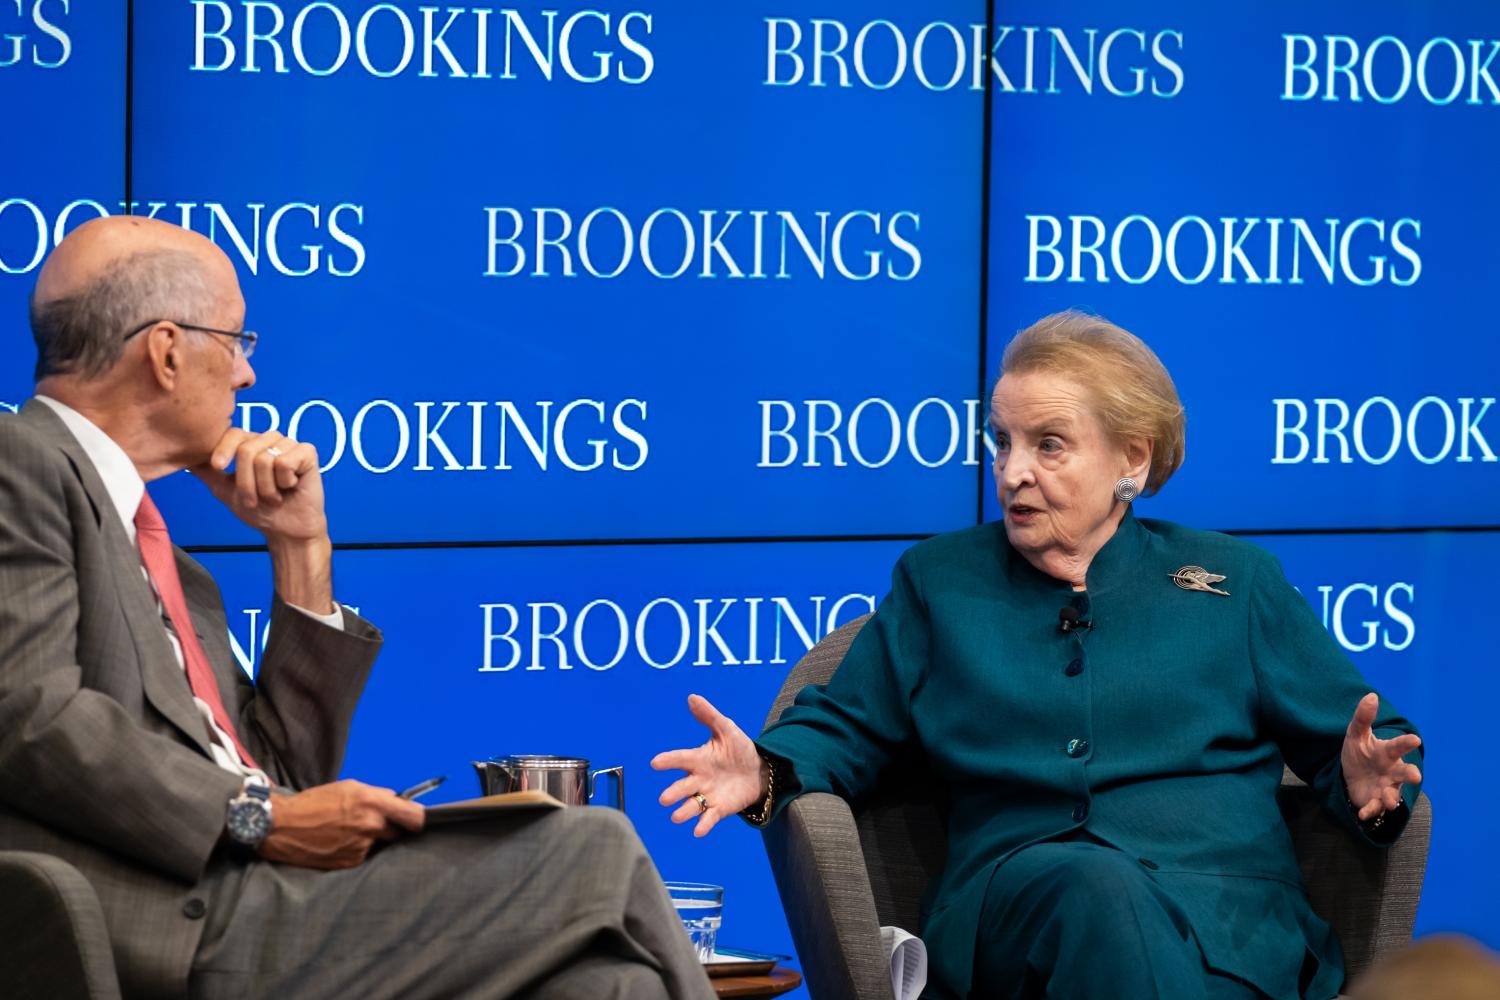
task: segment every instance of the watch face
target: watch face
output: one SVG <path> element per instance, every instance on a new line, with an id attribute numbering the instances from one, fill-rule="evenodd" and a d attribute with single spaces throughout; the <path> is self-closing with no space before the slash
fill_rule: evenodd
<path id="1" fill-rule="evenodd" d="M 253 846 L 259 844 L 269 832 L 271 824 L 269 810 L 265 804 L 255 800 L 232 802 L 228 815 L 228 832 L 233 839 L 240 843 Z"/>

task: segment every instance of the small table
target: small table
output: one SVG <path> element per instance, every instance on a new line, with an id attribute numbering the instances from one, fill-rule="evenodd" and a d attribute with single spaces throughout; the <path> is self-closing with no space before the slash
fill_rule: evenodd
<path id="1" fill-rule="evenodd" d="M 760 975 L 748 975 L 711 977 L 710 980 L 719 998 L 768 998 L 782 995 L 802 985 L 802 977 L 799 972 L 782 966 L 776 966 L 768 973 Z"/>

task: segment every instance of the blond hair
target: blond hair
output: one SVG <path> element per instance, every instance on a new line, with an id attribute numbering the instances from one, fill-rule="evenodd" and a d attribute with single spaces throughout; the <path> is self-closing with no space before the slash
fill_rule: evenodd
<path id="1" fill-rule="evenodd" d="M 1156 354 L 1140 338 L 1102 318 L 1072 309 L 1048 315 L 1016 335 L 1005 348 L 1000 375 L 1045 371 L 1075 381 L 1090 396 L 1093 410 L 1110 437 L 1119 443 L 1144 439 L 1152 444 L 1152 459 L 1143 494 L 1155 494 L 1183 463 L 1185 443 L 1185 413 L 1172 379 Z"/>

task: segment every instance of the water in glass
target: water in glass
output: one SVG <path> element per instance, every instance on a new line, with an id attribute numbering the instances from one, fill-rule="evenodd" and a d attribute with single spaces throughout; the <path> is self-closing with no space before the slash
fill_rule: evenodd
<path id="1" fill-rule="evenodd" d="M 667 885 L 672 902 L 697 952 L 700 961 L 708 961 L 713 953 L 717 932 L 721 924 L 723 904 L 723 890 L 720 886 L 697 883 L 679 883 L 669 882 Z"/>

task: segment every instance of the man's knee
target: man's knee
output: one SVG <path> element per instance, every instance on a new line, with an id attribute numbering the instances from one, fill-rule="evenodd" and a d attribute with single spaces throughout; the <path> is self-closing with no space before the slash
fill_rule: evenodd
<path id="1" fill-rule="evenodd" d="M 548 820 L 545 835 L 554 850 L 569 854 L 577 854 L 598 862 L 608 862 L 624 870 L 632 859 L 646 856 L 646 850 L 630 820 L 621 811 L 608 807 L 574 806 L 557 810 Z"/>
<path id="2" fill-rule="evenodd" d="M 561 809 L 570 835 L 586 838 L 592 842 L 636 847 L 642 844 L 631 820 L 622 811 L 609 807 L 577 806 Z"/>

